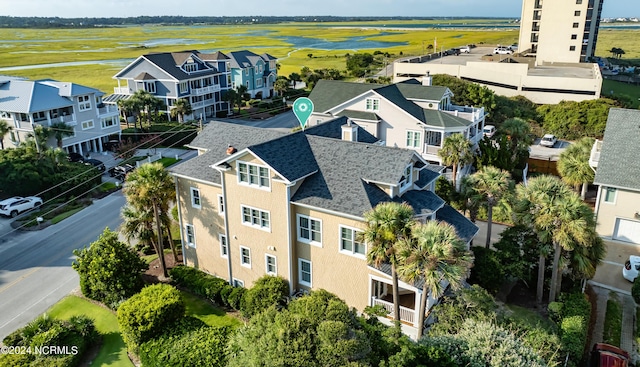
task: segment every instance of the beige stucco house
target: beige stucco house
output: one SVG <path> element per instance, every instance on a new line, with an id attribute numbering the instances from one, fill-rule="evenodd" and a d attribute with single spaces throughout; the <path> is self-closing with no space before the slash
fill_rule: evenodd
<path id="1" fill-rule="evenodd" d="M 347 116 L 386 146 L 413 149 L 429 162 L 441 165 L 442 159 L 437 155 L 446 137 L 456 133 L 464 134 L 474 146 L 482 137 L 486 114 L 484 108 L 452 105 L 451 100 L 453 94 L 447 87 L 431 86 L 431 76 L 425 76 L 422 81 L 411 79 L 391 85 L 367 84 L 325 80 L 320 80 L 314 88 L 309 97 L 314 102 L 314 110 L 308 122 L 312 126 L 331 120 L 339 116 Z"/>
<path id="2" fill-rule="evenodd" d="M 605 238 L 638 244 L 640 243 L 640 111 L 626 109 L 612 108 L 609 114 L 603 140 L 595 142 L 592 152 L 590 161 L 596 170 L 594 184 L 599 185 L 596 203 L 596 229 L 599 235 Z"/>
<path id="3" fill-rule="evenodd" d="M 442 220 L 454 225 L 460 237 L 469 242 L 477 232 L 477 227 L 434 193 L 435 181 L 443 167 L 429 164 L 415 150 L 382 146 L 375 143 L 377 139 L 347 117 L 341 117 L 296 133 L 287 134 L 269 130 L 219 122 L 211 122 L 190 145 L 201 153 L 195 158 L 171 168 L 175 180 L 185 263 L 227 280 L 233 285 L 250 287 L 257 279 L 267 274 L 280 276 L 289 281 L 291 294 L 302 290 L 325 289 L 336 294 L 350 305 L 362 311 L 366 306 L 380 305 L 392 311 L 390 270 L 388 266 L 373 268 L 366 263 L 367 244 L 358 241 L 357 233 L 364 228 L 363 213 L 384 201 L 408 202 L 413 207 L 419 220 Z M 406 326 L 411 327 L 416 323 L 422 285 L 402 283 L 401 318 Z"/>

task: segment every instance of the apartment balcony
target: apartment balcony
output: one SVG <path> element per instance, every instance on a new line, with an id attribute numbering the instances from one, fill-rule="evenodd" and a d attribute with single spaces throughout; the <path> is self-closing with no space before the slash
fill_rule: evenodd
<path id="1" fill-rule="evenodd" d="M 433 145 L 425 144 L 424 152 L 425 154 L 437 156 L 439 151 L 443 148 L 439 145 Z"/>
<path id="2" fill-rule="evenodd" d="M 119 112 L 117 105 L 107 104 L 102 104 L 104 105 L 98 107 L 98 115 L 101 117 L 105 117 L 105 115 L 111 115 L 118 114 Z"/>
<path id="3" fill-rule="evenodd" d="M 478 108 L 473 107 L 463 106 L 450 105 L 447 110 L 443 110 L 443 112 L 456 116 L 475 123 L 476 122 L 480 121 L 485 118 L 485 111 L 484 107 Z"/>
<path id="4" fill-rule="evenodd" d="M 599 162 L 600 154 L 602 147 L 602 141 L 598 140 L 596 140 L 593 145 L 591 151 L 589 161 L 590 166 L 594 168 L 597 168 Z"/>
<path id="5" fill-rule="evenodd" d="M 201 102 L 195 102 L 191 103 L 191 105 L 192 109 L 201 108 L 205 106 L 205 102 L 203 101 L 199 101 Z"/>
<path id="6" fill-rule="evenodd" d="M 410 325 L 414 325 L 418 320 L 418 313 L 412 308 L 407 307 L 400 305 L 399 308 L 400 317 L 401 322 L 406 323 Z M 382 306 L 388 313 L 388 317 L 394 319 L 394 311 L 393 302 L 386 301 L 372 296 L 371 303 L 372 306 Z M 402 304 L 404 300 L 410 297 L 402 295 L 404 296 L 400 296 L 400 303 Z M 411 294 L 415 299 L 415 294 Z"/>
<path id="7" fill-rule="evenodd" d="M 114 87 L 114 94 L 121 94 L 128 95 L 132 93 L 128 87 Z"/>
<path id="8" fill-rule="evenodd" d="M 202 95 L 210 93 L 218 92 L 221 90 L 220 85 L 213 85 L 205 87 L 192 89 L 191 95 Z"/>

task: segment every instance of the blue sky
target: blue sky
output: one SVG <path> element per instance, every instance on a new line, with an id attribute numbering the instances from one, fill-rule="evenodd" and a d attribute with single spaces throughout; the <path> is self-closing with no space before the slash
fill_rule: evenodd
<path id="1" fill-rule="evenodd" d="M 521 10 L 521 0 L 342 0 L 323 0 L 319 1 L 299 0 L 193 0 L 186 1 L 172 0 L 0 0 L 0 15 L 19 16 L 99 17 L 120 17 L 146 15 L 182 15 L 186 16 L 201 15 L 221 16 L 274 15 L 335 15 L 358 16 L 472 16 L 519 17 Z M 640 0 L 604 0 L 603 17 L 640 17 Z"/>

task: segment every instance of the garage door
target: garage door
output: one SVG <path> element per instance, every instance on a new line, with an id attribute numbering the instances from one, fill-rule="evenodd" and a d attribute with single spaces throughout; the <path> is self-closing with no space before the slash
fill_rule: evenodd
<path id="1" fill-rule="evenodd" d="M 635 243 L 640 245 L 640 222 L 624 219 L 617 218 L 616 223 L 615 229 L 613 239 L 623 241 Z"/>

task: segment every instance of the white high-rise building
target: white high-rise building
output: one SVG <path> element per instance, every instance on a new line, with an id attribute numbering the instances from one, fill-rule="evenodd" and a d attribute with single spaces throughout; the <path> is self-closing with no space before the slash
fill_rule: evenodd
<path id="1" fill-rule="evenodd" d="M 601 16 L 603 0 L 523 0 L 523 5 L 519 41 L 519 52 L 525 52 L 530 55 L 535 55 L 538 62 L 547 63 L 575 63 L 587 61 L 594 56 Z"/>

